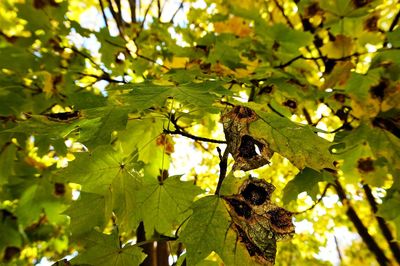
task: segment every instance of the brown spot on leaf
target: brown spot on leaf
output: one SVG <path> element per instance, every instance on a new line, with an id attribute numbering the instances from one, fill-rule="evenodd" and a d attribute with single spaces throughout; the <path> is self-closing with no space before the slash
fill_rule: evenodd
<path id="1" fill-rule="evenodd" d="M 46 115 L 49 120 L 62 121 L 67 121 L 74 120 L 80 117 L 80 112 L 78 111 L 74 111 L 72 112 L 66 112 L 54 113 L 46 114 Z"/>
<path id="2" fill-rule="evenodd" d="M 271 85 L 266 85 L 262 87 L 261 86 L 260 92 L 259 90 L 258 95 L 265 94 L 270 94 L 273 90 L 273 86 Z"/>
<path id="3" fill-rule="evenodd" d="M 54 191 L 55 195 L 59 196 L 63 196 L 65 194 L 66 190 L 65 185 L 62 183 L 55 183 L 54 186 Z"/>
<path id="4" fill-rule="evenodd" d="M 373 0 L 352 0 L 353 4 L 356 8 L 360 8 L 363 7 L 372 1 Z"/>
<path id="5" fill-rule="evenodd" d="M 292 221 L 292 213 L 282 208 L 277 208 L 268 212 L 272 226 L 272 227 L 276 233 L 281 234 L 287 234 L 294 233 L 294 227 Z"/>
<path id="6" fill-rule="evenodd" d="M 364 23 L 364 29 L 367 31 L 377 31 L 378 29 L 378 24 L 379 16 L 375 15 L 373 16 L 368 18 Z"/>
<path id="7" fill-rule="evenodd" d="M 342 103 L 344 103 L 346 99 L 346 95 L 341 93 L 335 93 L 334 95 L 334 99 L 339 102 Z"/>
<path id="8" fill-rule="evenodd" d="M 293 109 L 297 108 L 297 103 L 295 101 L 291 100 L 288 100 L 284 102 L 283 105 Z"/>
<path id="9" fill-rule="evenodd" d="M 304 16 L 307 17 L 312 17 L 316 15 L 320 12 L 322 11 L 319 6 L 318 2 L 315 2 L 311 4 L 305 9 Z"/>
<path id="10" fill-rule="evenodd" d="M 162 134 L 161 134 L 157 137 L 156 142 L 157 146 L 158 146 L 162 147 L 167 155 L 169 155 L 173 153 L 174 151 L 174 143 L 171 136 L 170 135 Z"/>
<path id="11" fill-rule="evenodd" d="M 6 262 L 8 262 L 18 255 L 20 252 L 20 248 L 12 246 L 5 248 L 3 259 Z"/>
<path id="12" fill-rule="evenodd" d="M 232 111 L 236 114 L 239 119 L 248 119 L 253 118 L 257 115 L 256 114 L 254 111 L 247 107 L 243 106 L 235 106 L 233 110 Z"/>
<path id="13" fill-rule="evenodd" d="M 239 149 L 239 156 L 246 159 L 250 159 L 258 155 L 259 155 L 256 150 L 256 146 L 260 151 L 263 149 L 264 145 L 260 142 L 248 135 L 244 135 L 241 140 L 241 143 Z"/>
<path id="14" fill-rule="evenodd" d="M 54 7 L 58 7 L 58 3 L 54 0 L 34 0 L 33 3 L 34 8 L 38 9 L 42 9 L 49 5 Z"/>
<path id="15" fill-rule="evenodd" d="M 228 203 L 232 206 L 236 214 L 241 217 L 245 217 L 243 218 L 248 219 L 251 217 L 252 208 L 244 201 L 238 199 L 232 198 L 225 198 Z"/>
<path id="16" fill-rule="evenodd" d="M 169 173 L 168 170 L 164 169 L 160 169 L 159 171 L 160 173 L 157 177 L 159 182 L 163 182 L 164 181 L 169 177 Z"/>
<path id="17" fill-rule="evenodd" d="M 260 205 L 270 200 L 271 195 L 274 189 L 273 187 L 266 188 L 264 184 L 259 182 L 258 183 L 252 182 L 248 183 L 245 187 L 240 193 L 243 197 L 253 205 Z"/>
<path id="18" fill-rule="evenodd" d="M 374 161 L 369 157 L 367 158 L 361 158 L 358 160 L 358 164 L 357 168 L 358 168 L 360 172 L 365 173 L 371 172 L 374 171 Z"/>
<path id="19" fill-rule="evenodd" d="M 384 98 L 385 94 L 385 90 L 389 85 L 389 81 L 385 79 L 382 79 L 379 84 L 370 88 L 370 92 L 372 95 L 373 96 L 381 100 L 381 102 Z"/>

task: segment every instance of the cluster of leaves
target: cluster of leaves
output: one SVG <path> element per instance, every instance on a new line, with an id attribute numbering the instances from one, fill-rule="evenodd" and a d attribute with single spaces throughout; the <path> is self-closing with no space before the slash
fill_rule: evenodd
<path id="1" fill-rule="evenodd" d="M 272 164 L 251 172 L 273 182 L 283 196 L 277 199 L 293 210 L 305 206 L 300 196 L 305 193 L 318 204 L 324 196 L 335 197 L 342 203 L 332 207 L 322 206 L 298 215 L 296 219 L 314 221 L 314 234 L 300 234 L 291 242 L 278 247 L 277 263 L 281 265 L 326 265 L 315 257 L 325 233 L 343 225 L 360 234 L 362 242 L 353 243 L 368 250 L 367 254 L 349 254 L 345 261 L 377 260 L 383 266 L 400 259 L 400 250 L 396 241 L 400 238 L 400 109 L 400 48 L 399 5 L 395 1 L 347 0 L 312 1 L 260 0 L 184 2 L 175 6 L 167 1 L 108 1 L 5 0 L 0 2 L 0 242 L 0 260 L 5 263 L 25 265 L 38 263 L 43 257 L 56 261 L 77 251 L 78 255 L 67 263 L 97 265 L 166 265 L 170 254 L 176 265 L 215 265 L 222 261 L 227 265 L 251 265 L 255 263 L 245 248 L 237 242 L 236 232 L 230 229 L 231 219 L 224 201 L 215 191 L 227 195 L 236 194 L 241 181 L 232 174 L 222 183 L 226 170 L 222 162 L 227 157 L 216 152 L 216 146 L 226 143 L 220 125 L 221 115 L 233 105 L 246 105 L 256 112 L 259 119 L 246 127 L 246 133 L 273 151 Z M 212 157 L 204 164 L 210 173 L 221 167 L 220 182 L 200 179 L 200 172 L 169 176 L 168 170 L 174 158 L 176 144 L 172 135 L 179 135 L 196 141 L 194 145 Z"/>

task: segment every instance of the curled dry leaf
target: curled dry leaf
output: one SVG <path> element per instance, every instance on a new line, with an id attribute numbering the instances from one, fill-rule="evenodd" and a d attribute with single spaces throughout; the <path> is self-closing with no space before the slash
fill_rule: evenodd
<path id="1" fill-rule="evenodd" d="M 233 109 L 222 116 L 222 121 L 226 138 L 228 145 L 228 150 L 232 155 L 235 160 L 235 163 L 233 167 L 234 170 L 243 170 L 245 171 L 258 168 L 268 163 L 273 153 L 273 151 L 269 149 L 269 145 L 263 140 L 257 140 L 252 137 L 249 132 L 249 124 L 257 120 L 259 116 L 251 109 L 244 106 L 235 106 Z"/>
<path id="2" fill-rule="evenodd" d="M 228 211 L 232 219 L 232 223 L 231 227 L 237 234 L 238 238 L 245 246 L 250 255 L 259 263 L 263 265 L 273 265 L 275 261 L 276 249 L 276 241 L 279 240 L 289 238 L 294 234 L 294 226 L 292 222 L 292 213 L 282 208 L 275 205 L 270 201 L 271 195 L 275 189 L 273 185 L 261 179 L 250 178 L 243 183 L 237 194 L 223 197 L 228 205 Z"/>

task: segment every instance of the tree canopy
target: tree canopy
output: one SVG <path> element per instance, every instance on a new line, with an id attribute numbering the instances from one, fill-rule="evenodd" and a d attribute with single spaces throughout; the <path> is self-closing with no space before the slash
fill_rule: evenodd
<path id="1" fill-rule="evenodd" d="M 202 0 L 1 0 L 0 8 L 0 265 L 17 265 L 262 265 L 400 265 L 400 5 L 397 1 L 385 0 L 220 0 L 216 1 Z"/>

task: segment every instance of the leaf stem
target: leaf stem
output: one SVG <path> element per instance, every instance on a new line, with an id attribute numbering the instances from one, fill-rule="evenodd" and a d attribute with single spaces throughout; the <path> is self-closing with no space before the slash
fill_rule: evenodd
<path id="1" fill-rule="evenodd" d="M 222 187 L 223 180 L 225 179 L 227 170 L 227 166 L 228 156 L 229 154 L 228 147 L 225 148 L 223 155 L 221 155 L 221 150 L 218 146 L 217 149 L 219 155 L 220 161 L 219 165 L 220 167 L 220 172 L 217 187 L 215 193 L 215 195 L 219 195 L 221 187 Z"/>

